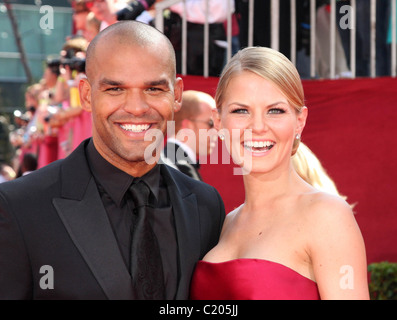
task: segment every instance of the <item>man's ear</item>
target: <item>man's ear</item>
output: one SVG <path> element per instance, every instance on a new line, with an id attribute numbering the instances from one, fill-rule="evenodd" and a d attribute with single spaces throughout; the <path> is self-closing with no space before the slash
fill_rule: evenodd
<path id="1" fill-rule="evenodd" d="M 92 111 L 91 100 L 91 86 L 87 79 L 81 79 L 79 83 L 79 88 L 80 100 L 81 106 L 85 111 L 90 112 Z"/>
<path id="2" fill-rule="evenodd" d="M 175 99 L 174 108 L 174 112 L 178 112 L 181 108 L 182 104 L 182 95 L 184 86 L 183 84 L 183 80 L 179 77 L 178 77 L 175 82 L 174 89 L 174 101 Z"/>

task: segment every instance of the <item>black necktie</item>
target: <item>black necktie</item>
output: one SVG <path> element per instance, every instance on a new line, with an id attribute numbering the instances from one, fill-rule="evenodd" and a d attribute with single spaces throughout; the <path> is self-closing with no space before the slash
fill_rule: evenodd
<path id="1" fill-rule="evenodd" d="M 157 300 L 164 299 L 164 280 L 161 256 L 156 236 L 153 231 L 147 217 L 146 210 L 149 201 L 150 189 L 143 181 L 139 180 L 133 182 L 129 189 L 129 191 L 135 206 L 133 212 L 133 221 L 131 229 L 132 234 L 131 253 L 131 274 L 137 297 L 137 299 L 148 300 Z"/>

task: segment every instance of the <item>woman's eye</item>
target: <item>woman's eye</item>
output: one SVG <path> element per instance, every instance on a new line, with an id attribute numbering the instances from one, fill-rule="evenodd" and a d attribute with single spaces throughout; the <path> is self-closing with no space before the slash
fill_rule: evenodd
<path id="1" fill-rule="evenodd" d="M 242 108 L 237 108 L 239 109 L 235 109 L 231 111 L 231 113 L 242 114 L 244 114 L 248 112 L 246 109 Z"/>
<path id="2" fill-rule="evenodd" d="M 284 110 L 280 108 L 273 108 L 269 110 L 268 113 L 271 114 L 280 114 L 285 113 L 285 110 Z"/>

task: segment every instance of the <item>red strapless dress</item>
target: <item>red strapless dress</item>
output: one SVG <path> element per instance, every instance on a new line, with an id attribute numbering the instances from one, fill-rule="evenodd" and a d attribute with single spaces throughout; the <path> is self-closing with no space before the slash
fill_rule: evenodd
<path id="1" fill-rule="evenodd" d="M 320 298 L 316 282 L 301 275 L 295 271 L 281 264 L 261 259 L 236 259 L 219 263 L 213 263 L 202 261 L 198 262 L 192 279 L 190 297 L 193 300 L 319 300 Z"/>

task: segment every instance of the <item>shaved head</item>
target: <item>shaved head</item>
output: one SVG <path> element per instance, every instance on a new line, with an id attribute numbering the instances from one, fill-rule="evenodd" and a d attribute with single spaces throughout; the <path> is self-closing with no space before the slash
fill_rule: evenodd
<path id="1" fill-rule="evenodd" d="M 92 138 L 95 147 L 102 156 L 113 165 L 133 176 L 140 176 L 152 168 L 155 164 L 152 160 L 159 156 L 158 147 L 162 145 L 164 139 L 158 138 L 153 141 L 144 140 L 146 132 L 166 133 L 167 127 L 167 122 L 173 120 L 175 112 L 180 111 L 183 87 L 183 79 L 176 78 L 175 57 L 174 48 L 166 36 L 150 25 L 135 21 L 122 21 L 109 26 L 97 35 L 90 44 L 86 56 L 86 78 L 81 79 L 79 83 L 80 102 L 84 110 L 92 113 Z M 150 161 L 146 161 L 146 150 L 153 142 L 156 152 L 150 155 Z"/>
<path id="2" fill-rule="evenodd" d="M 94 68 L 97 49 L 103 46 L 110 47 L 117 44 L 134 46 L 138 46 L 144 48 L 157 48 L 158 51 L 169 55 L 169 65 L 174 79 L 176 75 L 176 67 L 175 52 L 172 44 L 166 36 L 155 28 L 145 23 L 132 20 L 127 21 L 120 21 L 106 28 L 97 35 L 91 42 L 87 50 L 86 57 L 86 72 L 88 80 L 92 78 L 95 67 Z M 113 53 L 117 56 L 117 50 Z"/>

